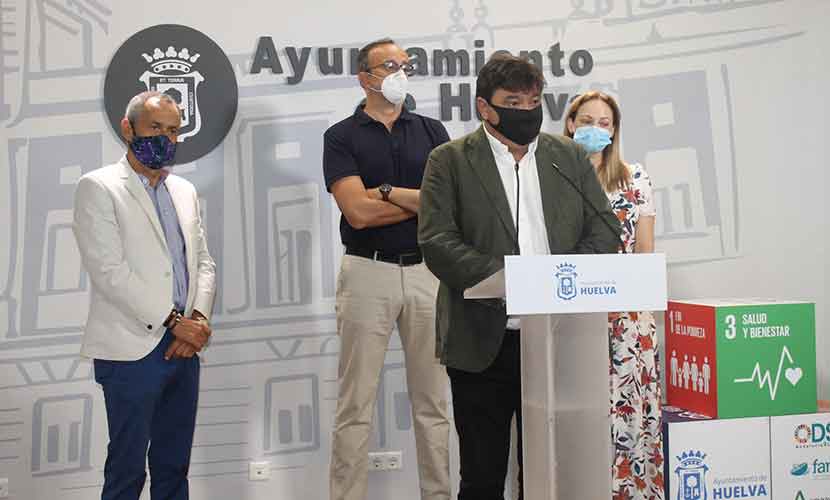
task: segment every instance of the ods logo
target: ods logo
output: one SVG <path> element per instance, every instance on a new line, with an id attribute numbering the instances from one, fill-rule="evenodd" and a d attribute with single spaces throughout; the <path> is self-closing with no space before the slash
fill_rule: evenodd
<path id="1" fill-rule="evenodd" d="M 821 447 L 830 446 L 830 423 L 814 423 L 810 425 L 801 424 L 796 427 L 794 433 L 794 438 L 797 447 Z"/>
<path id="2" fill-rule="evenodd" d="M 806 424 L 802 424 L 795 428 L 794 437 L 796 443 L 801 444 L 807 444 L 811 435 L 810 429 Z"/>

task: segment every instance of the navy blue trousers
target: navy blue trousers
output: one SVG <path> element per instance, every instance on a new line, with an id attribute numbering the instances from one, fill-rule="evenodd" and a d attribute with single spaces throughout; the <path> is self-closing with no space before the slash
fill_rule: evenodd
<path id="1" fill-rule="evenodd" d="M 187 475 L 189 467 L 197 407 L 199 376 L 199 358 L 164 360 L 164 354 L 175 337 L 167 330 L 158 346 L 148 355 L 137 361 L 124 361 L 94 360 L 95 380 L 102 385 L 106 407 L 110 442 L 104 472 L 105 479 L 101 500 L 139 500 L 146 478 L 145 463 L 149 464 L 151 479 L 150 491 L 152 500 L 187 500 L 189 496 Z"/>

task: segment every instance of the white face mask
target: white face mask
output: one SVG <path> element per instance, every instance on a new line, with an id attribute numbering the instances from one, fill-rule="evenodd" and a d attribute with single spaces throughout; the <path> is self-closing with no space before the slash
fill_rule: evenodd
<path id="1" fill-rule="evenodd" d="M 386 76 L 382 81 L 381 87 L 380 91 L 386 100 L 395 105 L 402 104 L 406 97 L 408 88 L 408 80 L 404 70 L 400 70 L 395 73 Z M 371 90 L 377 92 L 377 90 L 370 87 Z"/>

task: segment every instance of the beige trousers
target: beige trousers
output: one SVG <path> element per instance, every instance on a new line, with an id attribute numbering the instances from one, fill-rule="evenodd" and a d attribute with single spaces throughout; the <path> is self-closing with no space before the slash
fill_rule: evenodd
<path id="1" fill-rule="evenodd" d="M 336 311 L 338 332 L 341 344 L 339 362 L 339 391 L 333 434 L 330 470 L 330 500 L 365 500 L 367 487 L 369 440 L 380 374 L 393 327 L 397 324 L 405 357 L 407 388 L 412 410 L 422 500 L 448 500 L 450 496 L 449 457 L 448 441 L 450 429 L 447 406 L 448 377 L 435 355 L 435 303 L 438 281 L 423 264 L 404 267 L 346 254 L 342 261 L 337 283 Z"/>

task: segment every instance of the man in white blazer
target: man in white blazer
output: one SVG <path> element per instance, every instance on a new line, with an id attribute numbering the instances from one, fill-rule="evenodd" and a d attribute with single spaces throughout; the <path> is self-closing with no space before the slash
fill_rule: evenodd
<path id="1" fill-rule="evenodd" d="M 110 440 L 105 468 L 102 500 L 138 500 L 145 484 L 145 463 L 149 464 L 152 500 L 179 500 L 188 499 L 188 472 L 198 398 L 199 364 L 197 353 L 204 347 L 211 334 L 209 323 L 215 291 L 215 264 L 208 251 L 195 188 L 189 181 L 169 173 L 164 167 L 173 163 L 180 123 L 180 111 L 172 98 L 157 92 L 144 92 L 131 99 L 120 128 L 129 150 L 119 162 L 88 173 L 79 180 L 75 197 L 73 228 L 84 266 L 91 279 L 90 309 L 80 354 L 93 359 L 95 379 L 103 388 Z"/>

